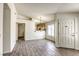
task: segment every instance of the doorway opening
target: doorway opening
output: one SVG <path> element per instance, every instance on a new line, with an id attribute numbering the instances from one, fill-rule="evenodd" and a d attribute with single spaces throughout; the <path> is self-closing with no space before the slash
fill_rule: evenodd
<path id="1" fill-rule="evenodd" d="M 18 38 L 17 36 L 18 40 L 25 40 L 25 23 L 17 23 L 18 26 L 17 27 L 18 32 L 17 30 L 18 33 L 17 34 Z"/>

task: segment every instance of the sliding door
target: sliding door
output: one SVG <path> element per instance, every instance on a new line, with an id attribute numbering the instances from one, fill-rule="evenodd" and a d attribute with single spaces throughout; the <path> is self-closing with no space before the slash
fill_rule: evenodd
<path id="1" fill-rule="evenodd" d="M 54 41 L 54 24 L 48 24 L 47 29 L 47 30 L 46 33 L 47 31 L 46 38 L 53 41 Z"/>

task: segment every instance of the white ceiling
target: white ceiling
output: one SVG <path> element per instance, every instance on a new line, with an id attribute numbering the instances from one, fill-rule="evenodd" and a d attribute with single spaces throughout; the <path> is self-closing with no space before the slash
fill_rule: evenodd
<path id="1" fill-rule="evenodd" d="M 30 17 L 39 19 L 41 15 L 42 18 L 41 19 L 46 22 L 49 21 L 53 20 L 54 16 L 53 18 L 54 15 L 52 15 L 56 13 L 69 12 L 79 12 L 79 4 L 77 3 L 16 3 L 15 6 L 18 13 L 19 14 Z"/>

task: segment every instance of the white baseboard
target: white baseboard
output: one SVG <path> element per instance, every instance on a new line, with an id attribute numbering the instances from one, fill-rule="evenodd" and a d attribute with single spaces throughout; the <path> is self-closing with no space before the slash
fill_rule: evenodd
<path id="1" fill-rule="evenodd" d="M 61 47 L 59 45 L 55 43 L 56 48 L 57 47 Z"/>
<path id="2" fill-rule="evenodd" d="M 29 40 L 41 40 L 46 38 L 40 38 L 38 39 L 26 39 Z"/>
<path id="3" fill-rule="evenodd" d="M 4 54 L 12 52 L 13 49 L 16 43 L 15 41 L 12 47 L 11 47 L 9 51 L 6 51 L 2 53 Z"/>
<path id="4" fill-rule="evenodd" d="M 75 48 L 75 50 L 79 50 L 79 48 Z"/>
<path id="5" fill-rule="evenodd" d="M 16 43 L 16 40 L 11 48 L 10 52 L 12 52 L 13 49 Z"/>

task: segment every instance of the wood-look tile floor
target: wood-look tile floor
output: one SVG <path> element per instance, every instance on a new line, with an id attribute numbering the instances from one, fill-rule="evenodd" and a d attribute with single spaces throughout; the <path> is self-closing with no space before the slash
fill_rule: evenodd
<path id="1" fill-rule="evenodd" d="M 21 40 L 17 41 L 17 42 L 12 52 L 11 53 L 7 53 L 3 55 L 6 56 L 79 56 L 79 51 L 77 50 L 68 49 L 64 48 L 56 48 L 53 42 L 52 42 L 48 40 L 30 40 L 24 41 Z"/>

